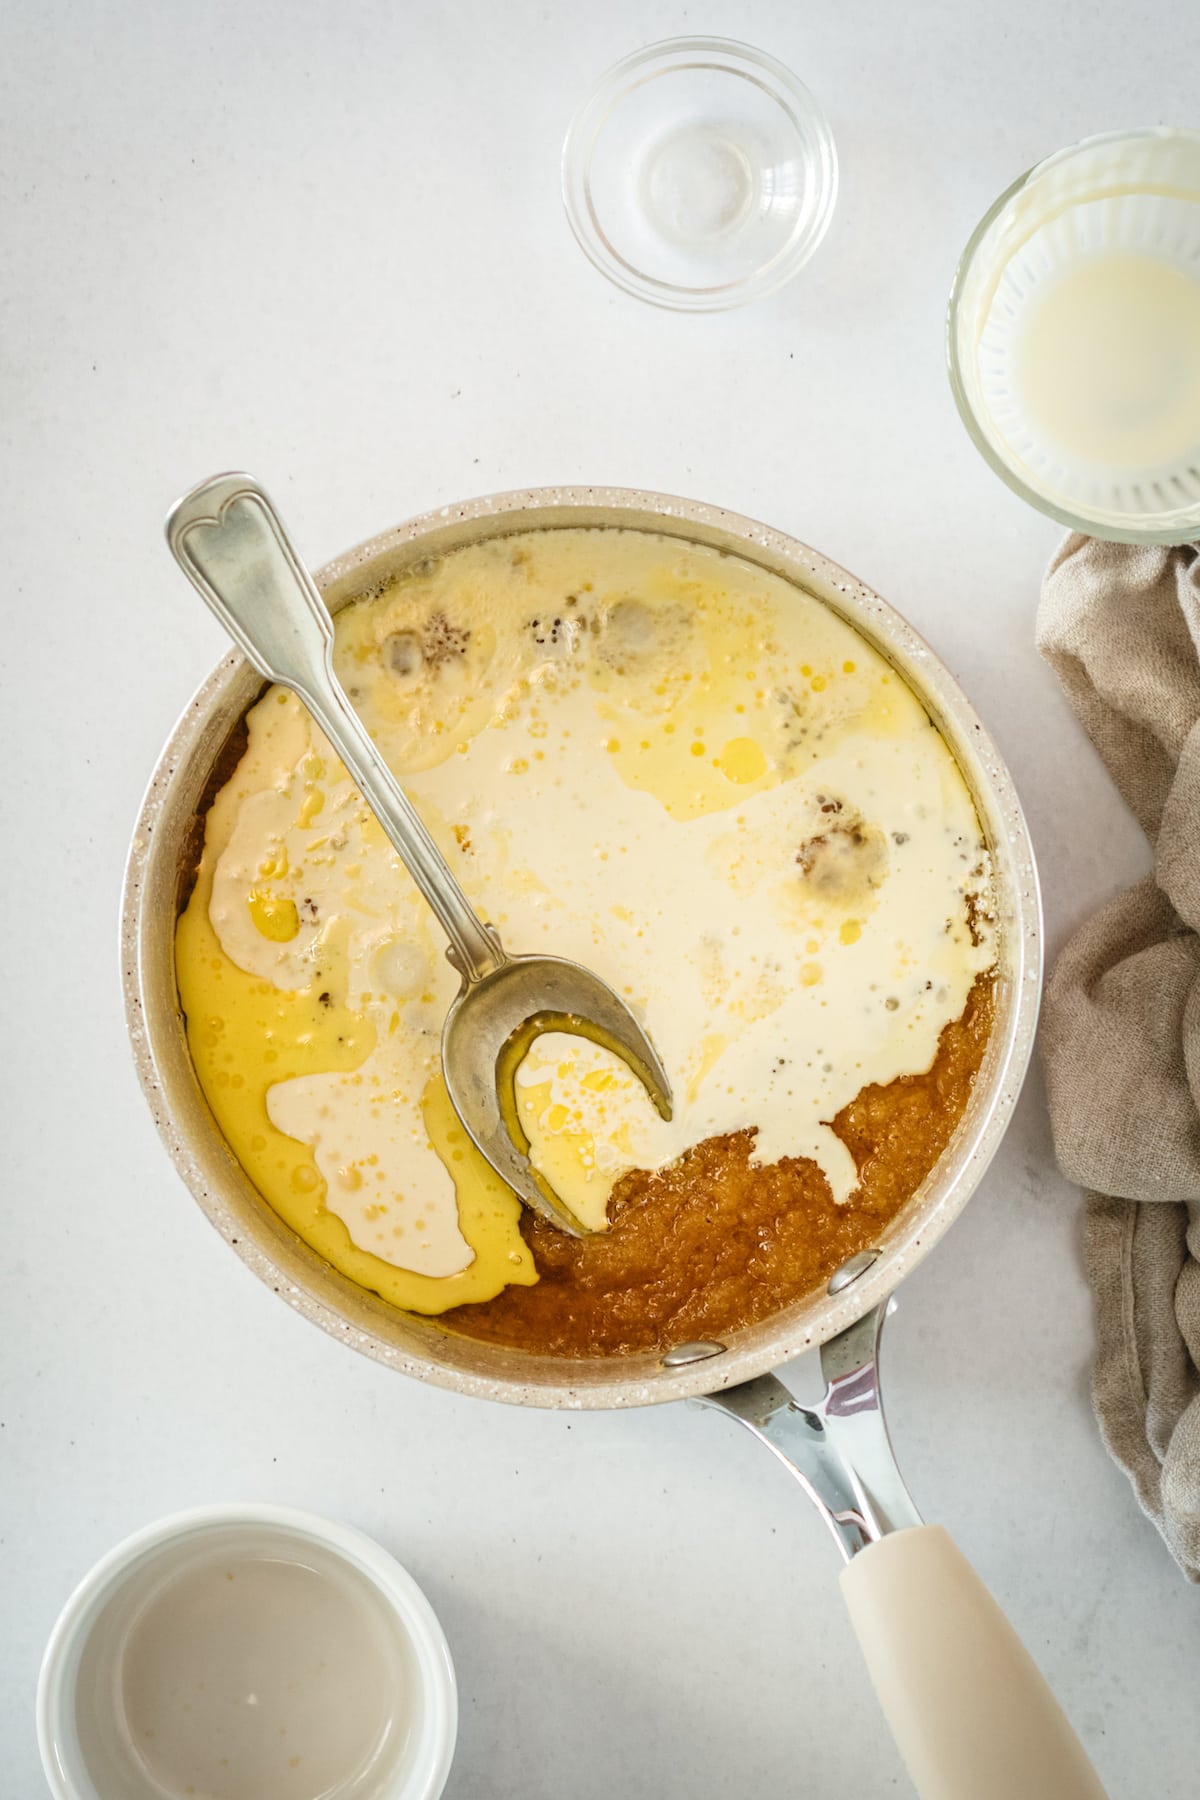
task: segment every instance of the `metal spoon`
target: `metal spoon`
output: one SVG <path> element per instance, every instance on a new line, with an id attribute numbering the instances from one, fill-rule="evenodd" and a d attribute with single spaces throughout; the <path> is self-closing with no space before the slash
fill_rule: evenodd
<path id="1" fill-rule="evenodd" d="M 451 1101 L 466 1131 L 500 1177 L 539 1215 L 573 1236 L 586 1235 L 585 1229 L 536 1171 L 510 1134 L 500 1109 L 497 1064 L 503 1050 L 520 1028 L 597 1030 L 640 1077 L 662 1117 L 671 1118 L 670 1082 L 655 1049 L 631 1009 L 598 976 L 575 962 L 544 955 L 507 956 L 495 929 L 479 919 L 425 826 L 382 758 L 332 672 L 333 626 L 322 598 L 263 488 L 247 474 L 233 473 L 212 477 L 186 494 L 167 515 L 166 533 L 171 552 L 209 606 L 259 673 L 296 693 L 326 736 L 447 933 L 447 957 L 463 979 L 447 1015 L 442 1036 L 442 1066 Z"/>

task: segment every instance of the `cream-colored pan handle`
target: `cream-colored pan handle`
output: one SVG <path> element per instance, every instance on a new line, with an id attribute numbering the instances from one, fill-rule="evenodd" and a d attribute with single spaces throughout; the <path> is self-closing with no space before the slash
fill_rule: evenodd
<path id="1" fill-rule="evenodd" d="M 1104 1791 L 1070 1725 L 1001 1610 L 943 1529 L 924 1525 L 896 1465 L 884 1419 L 879 1382 L 879 1339 L 888 1304 L 884 1299 L 820 1348 L 826 1392 L 816 1404 L 803 1404 L 772 1374 L 698 1395 L 697 1403 L 739 1422 L 767 1447 L 813 1500 L 846 1562 L 841 1578 L 849 1611 L 884 1711 L 921 1800 L 1105 1800 Z M 838 1294 L 869 1271 L 879 1252 L 862 1252 L 833 1275 L 829 1292 Z M 670 1367 L 716 1358 L 723 1346 L 699 1341 L 668 1354 Z"/>
<path id="2" fill-rule="evenodd" d="M 943 1527 L 921 1525 L 890 1533 L 860 1550 L 842 1570 L 841 1581 L 850 1616 L 891 1731 L 921 1800 L 1106 1800 L 1102 1787 L 1080 1743 L 1046 1683 L 994 1599 Z"/>

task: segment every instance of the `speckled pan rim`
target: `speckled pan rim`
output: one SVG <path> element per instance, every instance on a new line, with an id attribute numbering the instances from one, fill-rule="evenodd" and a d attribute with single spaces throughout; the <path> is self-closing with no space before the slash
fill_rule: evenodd
<path id="1" fill-rule="evenodd" d="M 363 567 L 448 527 L 495 520 L 496 535 L 527 529 L 614 524 L 686 537 L 689 526 L 730 538 L 729 552 L 809 585 L 886 655 L 936 715 L 962 765 L 996 852 L 1007 864 L 1008 903 L 1002 923 L 1008 1016 L 997 1020 L 985 1065 L 989 1081 L 977 1089 L 963 1124 L 927 1182 L 893 1224 L 905 1226 L 890 1250 L 838 1297 L 813 1296 L 744 1334 L 758 1341 L 731 1345 L 719 1358 L 670 1369 L 620 1374 L 622 1359 L 534 1359 L 555 1367 L 556 1381 L 524 1373 L 473 1373 L 401 1348 L 352 1322 L 328 1290 L 363 1293 L 309 1252 L 310 1270 L 291 1280 L 266 1244 L 249 1239 L 234 1210 L 232 1192 L 244 1178 L 213 1125 L 212 1131 L 228 1165 L 227 1178 L 213 1180 L 198 1149 L 183 1128 L 146 1018 L 143 955 L 148 920 L 147 885 L 161 822 L 175 783 L 197 752 L 206 721 L 246 666 L 239 654 L 223 658 L 186 707 L 161 753 L 138 816 L 126 867 L 121 918 L 122 979 L 134 1063 L 158 1130 L 177 1169 L 205 1215 L 253 1272 L 304 1317 L 374 1360 L 460 1394 L 510 1403 L 573 1409 L 606 1409 L 662 1403 L 716 1391 L 763 1374 L 827 1340 L 875 1305 L 934 1247 L 965 1205 L 993 1159 L 1015 1106 L 1032 1052 L 1042 980 L 1042 915 L 1036 867 L 1026 822 L 1008 769 L 957 682 L 915 630 L 879 595 L 816 550 L 759 522 L 708 504 L 656 493 L 605 486 L 519 490 L 480 497 L 419 515 L 354 547 L 316 573 L 323 591 L 346 581 Z M 814 1318 L 789 1318 L 801 1303 Z M 594 1374 L 611 1362 L 612 1376 Z"/>

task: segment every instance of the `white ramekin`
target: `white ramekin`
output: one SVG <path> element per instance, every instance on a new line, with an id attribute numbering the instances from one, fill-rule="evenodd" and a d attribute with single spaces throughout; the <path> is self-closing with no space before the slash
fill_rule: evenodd
<path id="1" fill-rule="evenodd" d="M 104 1610 L 147 1558 L 176 1543 L 182 1553 L 198 1532 L 214 1527 L 266 1527 L 333 1553 L 366 1579 L 392 1612 L 410 1648 L 421 1698 L 403 1768 L 379 1800 L 439 1800 L 449 1773 L 457 1734 L 457 1688 L 449 1647 L 433 1609 L 413 1578 L 378 1544 L 358 1531 L 306 1511 L 266 1504 L 232 1503 L 191 1508 L 148 1525 L 112 1549 L 86 1574 L 64 1606 L 47 1643 L 38 1682 L 36 1716 L 40 1755 L 53 1800 L 124 1800 L 118 1792 L 98 1790 L 85 1764 L 76 1719 L 76 1692 L 84 1649 Z"/>

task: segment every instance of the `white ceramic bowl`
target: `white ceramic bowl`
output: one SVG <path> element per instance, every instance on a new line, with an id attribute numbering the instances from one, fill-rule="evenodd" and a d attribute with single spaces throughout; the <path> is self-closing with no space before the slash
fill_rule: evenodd
<path id="1" fill-rule="evenodd" d="M 438 1800 L 450 1769 L 458 1727 L 456 1683 L 448 1644 L 433 1610 L 412 1577 L 374 1541 L 355 1530 L 306 1512 L 272 1505 L 232 1504 L 192 1508 L 149 1525 L 114 1548 L 88 1572 L 67 1602 L 53 1630 L 43 1658 L 36 1703 L 37 1730 L 44 1771 L 54 1800 L 131 1800 L 143 1794 L 174 1800 L 198 1789 L 163 1784 L 161 1773 L 143 1763 L 134 1748 L 126 1712 L 122 1657 L 140 1621 L 172 1583 L 233 1537 L 251 1552 L 311 1567 L 315 1559 L 357 1583 L 394 1634 L 402 1655 L 405 1680 L 395 1683 L 396 1711 L 368 1755 L 341 1780 L 320 1782 L 320 1800 Z M 314 1789 L 299 1769 L 287 1791 L 308 1800 Z M 251 1792 L 231 1769 L 230 1793 Z"/>

